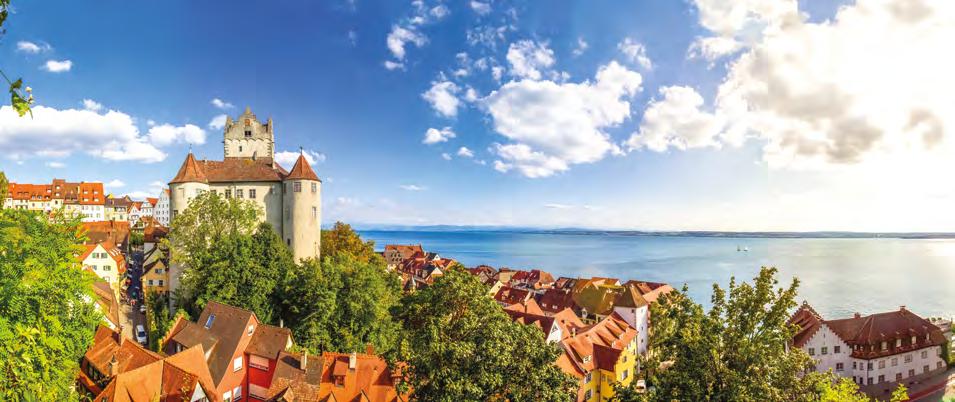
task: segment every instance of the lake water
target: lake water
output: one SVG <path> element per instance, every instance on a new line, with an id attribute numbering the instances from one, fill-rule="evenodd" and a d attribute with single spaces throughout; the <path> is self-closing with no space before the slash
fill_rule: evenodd
<path id="1" fill-rule="evenodd" d="M 780 282 L 787 285 L 794 275 L 801 280 L 797 301 L 807 300 L 827 319 L 847 317 L 856 312 L 867 314 L 898 309 L 901 304 L 923 316 L 950 316 L 955 314 L 955 240 L 869 238 L 865 239 L 799 238 L 743 238 L 691 237 L 609 234 L 535 233 L 490 231 L 447 232 L 410 231 L 360 231 L 362 237 L 376 242 L 376 249 L 382 249 L 385 244 L 422 244 L 425 249 L 457 260 L 470 267 L 481 264 L 527 269 L 540 268 L 558 276 L 582 277 L 601 276 L 669 283 L 677 289 L 686 283 L 694 300 L 708 307 L 713 283 L 718 283 L 725 288 L 733 275 L 739 280 L 751 280 L 762 266 L 776 266 L 780 272 Z M 746 248 L 750 251 L 737 251 L 737 246 Z"/>

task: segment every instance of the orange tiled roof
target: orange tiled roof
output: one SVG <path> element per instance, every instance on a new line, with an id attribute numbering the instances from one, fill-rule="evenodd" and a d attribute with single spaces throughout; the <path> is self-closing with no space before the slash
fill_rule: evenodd
<path id="1" fill-rule="evenodd" d="M 144 402 L 157 400 L 168 401 L 190 401 L 196 392 L 196 387 L 201 388 L 208 401 L 222 401 L 212 382 L 211 376 L 205 362 L 203 349 L 198 345 L 173 355 L 132 370 L 123 372 L 117 375 L 96 398 L 96 402 Z"/>
<path id="2" fill-rule="evenodd" d="M 29 184 L 9 183 L 8 188 L 8 193 L 11 198 L 15 200 L 20 200 L 49 201 L 53 199 L 61 199 L 66 204 L 95 205 L 104 205 L 105 201 L 105 196 L 103 192 L 103 184 L 92 182 L 69 183 L 62 179 L 54 179 L 52 184 Z"/>
<path id="3" fill-rule="evenodd" d="M 408 395 L 399 395 L 395 387 L 395 377 L 385 361 L 377 356 L 366 354 L 354 354 L 355 363 L 353 368 L 349 366 L 349 359 L 353 357 L 348 354 L 326 352 L 319 356 L 310 356 L 286 352 L 282 352 L 279 357 L 269 392 L 269 400 L 275 400 L 281 397 L 298 402 L 353 401 L 383 402 L 404 401 L 408 400 Z"/>
<path id="4" fill-rule="evenodd" d="M 89 256 L 98 246 L 102 246 L 107 253 L 117 264 L 121 273 L 125 271 L 124 257 L 122 253 L 111 240 L 107 240 L 97 243 L 84 245 L 85 249 L 83 254 L 79 257 L 79 261 L 85 261 Z"/>
<path id="5" fill-rule="evenodd" d="M 302 180 L 300 179 L 319 181 L 317 176 L 310 166 L 303 154 L 300 154 L 293 167 L 285 179 L 290 180 L 294 179 L 297 180 Z"/>
<path id="6" fill-rule="evenodd" d="M 614 313 L 593 326 L 577 330 L 576 334 L 564 339 L 561 343 L 568 358 L 572 362 L 583 372 L 587 372 L 597 369 L 613 371 L 616 363 L 623 350 L 637 335 L 637 330 L 632 327 L 618 314 Z"/>

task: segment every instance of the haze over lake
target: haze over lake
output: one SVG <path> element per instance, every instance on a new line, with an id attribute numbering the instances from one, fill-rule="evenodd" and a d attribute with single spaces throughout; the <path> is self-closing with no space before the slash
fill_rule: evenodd
<path id="1" fill-rule="evenodd" d="M 750 280 L 762 266 L 776 266 L 780 271 L 780 282 L 785 285 L 795 275 L 801 280 L 798 301 L 807 300 L 826 318 L 848 317 L 855 311 L 865 314 L 898 309 L 900 304 L 923 316 L 951 316 L 955 310 L 955 239 L 841 238 L 743 238 L 576 233 L 532 233 L 516 231 L 455 231 L 367 230 L 359 232 L 363 238 L 375 241 L 378 251 L 386 244 L 422 244 L 426 250 L 458 260 L 469 267 L 481 264 L 525 269 L 540 268 L 559 276 L 582 277 L 599 276 L 667 282 L 677 288 L 687 283 L 692 298 L 708 307 L 713 283 L 726 286 L 733 275 L 739 280 Z"/>

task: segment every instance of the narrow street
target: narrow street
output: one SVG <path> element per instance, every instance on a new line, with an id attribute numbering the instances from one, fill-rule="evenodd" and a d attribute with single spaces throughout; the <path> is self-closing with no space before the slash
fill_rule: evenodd
<path id="1" fill-rule="evenodd" d="M 134 247 L 129 257 L 127 269 L 127 279 L 129 284 L 123 292 L 120 313 L 123 324 L 123 336 L 135 340 L 134 328 L 138 325 L 143 325 L 147 332 L 145 315 L 140 312 L 140 307 L 143 302 L 141 279 L 143 267 L 143 254 L 141 248 Z"/>

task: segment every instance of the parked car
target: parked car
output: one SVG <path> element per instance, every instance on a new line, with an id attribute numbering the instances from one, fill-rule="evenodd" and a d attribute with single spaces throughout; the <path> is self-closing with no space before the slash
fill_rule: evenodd
<path id="1" fill-rule="evenodd" d="M 142 343 L 140 344 L 146 345 L 147 341 L 147 335 L 142 324 L 136 326 L 135 331 L 135 335 L 137 342 Z"/>
<path id="2" fill-rule="evenodd" d="M 140 307 L 140 313 L 145 314 L 146 312 L 146 308 L 145 304 L 141 304 Z"/>

